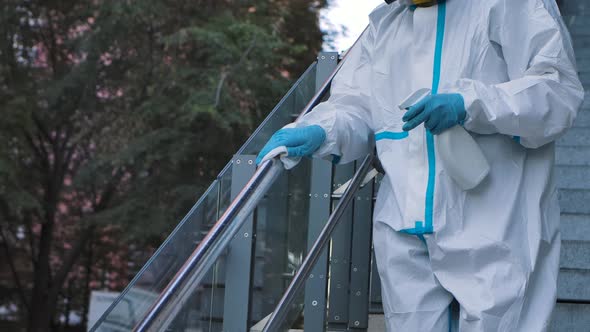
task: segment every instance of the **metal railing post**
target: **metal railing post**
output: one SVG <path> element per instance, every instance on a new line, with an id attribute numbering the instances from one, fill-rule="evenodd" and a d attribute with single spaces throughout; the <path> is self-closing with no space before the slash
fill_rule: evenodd
<path id="1" fill-rule="evenodd" d="M 345 328 L 348 326 L 349 306 L 349 299 L 351 247 L 353 223 L 353 208 L 356 203 L 354 200 L 346 210 L 338 227 L 336 228 L 331 241 L 331 251 L 329 257 L 329 270 L 330 282 L 328 302 L 329 303 L 328 316 L 328 329 L 334 329 Z M 355 174 L 354 163 L 336 166 L 334 171 L 333 190 L 348 181 Z"/>
<path id="2" fill-rule="evenodd" d="M 225 264 L 225 281 L 224 304 L 223 327 L 224 331 L 248 331 L 253 267 L 254 262 L 253 255 L 255 224 L 253 215 L 251 213 L 247 218 L 235 236 L 228 249 Z M 248 181 L 256 171 L 255 156 L 251 155 L 236 155 L 233 159 L 231 193 L 232 199 L 236 198 Z"/>
<path id="3" fill-rule="evenodd" d="M 370 286 L 371 260 L 372 240 L 372 212 L 373 204 L 374 182 L 366 186 L 357 192 L 355 199 L 352 236 L 352 243 L 350 273 L 350 288 L 348 306 L 349 315 L 348 324 L 349 329 L 368 329 Z"/>
<path id="4" fill-rule="evenodd" d="M 330 214 L 332 171 L 332 164 L 326 160 L 314 159 L 312 163 L 309 212 L 308 217 L 308 250 L 319 234 Z M 304 330 L 309 331 L 322 331 L 325 325 L 327 301 L 326 297 L 328 281 L 328 262 L 327 249 L 322 253 L 307 282 L 306 287 L 304 305 Z M 338 61 L 338 54 L 333 52 L 323 52 L 319 54 L 318 59 L 316 82 L 317 90 L 321 89 L 331 72 L 336 68 Z"/>

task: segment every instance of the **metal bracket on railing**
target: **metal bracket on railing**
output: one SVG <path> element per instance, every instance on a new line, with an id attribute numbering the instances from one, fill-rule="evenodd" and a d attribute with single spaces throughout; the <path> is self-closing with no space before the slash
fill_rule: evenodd
<path id="1" fill-rule="evenodd" d="M 356 193 L 371 170 L 373 155 L 368 155 L 363 162 L 343 194 L 336 208 L 332 214 L 316 240 L 285 293 L 268 321 L 263 331 L 268 332 L 279 331 L 294 299 L 305 282 L 323 250 L 327 245 L 334 231 L 347 207 L 353 199 Z"/>

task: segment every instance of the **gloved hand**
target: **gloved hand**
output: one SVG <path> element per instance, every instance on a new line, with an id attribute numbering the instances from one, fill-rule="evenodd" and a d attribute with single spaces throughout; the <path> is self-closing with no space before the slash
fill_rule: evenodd
<path id="1" fill-rule="evenodd" d="M 463 123 L 467 115 L 464 104 L 464 98 L 459 94 L 439 94 L 435 95 L 429 95 L 414 105 L 410 107 L 402 119 L 405 123 L 403 127 L 403 131 L 410 131 L 419 125 L 424 122 L 425 126 L 432 134 L 437 135 L 454 126 Z"/>
<path id="2" fill-rule="evenodd" d="M 263 159 L 268 153 L 277 148 L 284 146 L 286 147 L 288 156 L 293 157 L 303 157 L 310 156 L 319 149 L 326 139 L 326 134 L 323 128 L 317 125 L 313 125 L 299 128 L 287 128 L 277 131 L 265 145 L 257 157 L 256 161 L 257 165 L 260 164 Z"/>

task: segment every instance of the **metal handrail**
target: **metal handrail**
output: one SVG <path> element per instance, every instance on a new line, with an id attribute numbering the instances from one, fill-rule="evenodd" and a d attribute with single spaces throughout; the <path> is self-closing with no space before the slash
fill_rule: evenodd
<path id="1" fill-rule="evenodd" d="M 165 329 L 174 319 L 183 306 L 189 299 L 193 292 L 200 284 L 206 274 L 229 245 L 245 221 L 255 208 L 279 175 L 285 170 L 280 160 L 273 159 L 263 164 L 217 222 L 160 295 L 158 299 L 139 324 L 135 326 L 134 331 L 160 331 Z"/>
<path id="2" fill-rule="evenodd" d="M 348 187 L 342 196 L 337 206 L 319 235 L 286 291 L 281 299 L 264 327 L 263 332 L 271 332 L 278 331 L 283 323 L 296 296 L 308 277 L 330 239 L 336 227 L 339 223 L 346 209 L 356 193 L 361 187 L 366 176 L 372 168 L 373 154 L 366 157 L 360 167 L 355 174 Z"/>
<path id="3" fill-rule="evenodd" d="M 161 331 L 171 324 L 178 313 L 222 253 L 229 245 L 236 234 L 278 177 L 285 171 L 282 162 L 277 158 L 262 163 L 250 180 L 201 242 L 167 286 L 139 324 L 134 327 L 134 331 L 140 332 L 151 331 Z M 297 121 L 319 104 L 328 92 L 333 80 L 345 61 L 346 56 L 338 65 L 318 91 L 302 111 Z M 359 38 L 352 47 L 356 46 L 360 39 Z"/>

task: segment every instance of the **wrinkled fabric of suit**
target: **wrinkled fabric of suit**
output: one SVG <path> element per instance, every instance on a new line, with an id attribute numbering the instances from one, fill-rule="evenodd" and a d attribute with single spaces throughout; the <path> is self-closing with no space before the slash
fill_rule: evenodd
<path id="1" fill-rule="evenodd" d="M 584 92 L 578 78 L 571 41 L 554 0 L 448 0 L 429 7 L 406 6 L 398 2 L 380 5 L 370 14 L 370 24 L 357 46 L 350 50 L 345 63 L 333 82 L 330 98 L 304 117 L 296 126 L 319 125 L 326 131 L 327 139 L 314 157 L 331 158 L 336 155 L 341 163 L 353 161 L 371 152 L 375 146 L 386 174 L 382 180 L 374 213 L 374 245 L 382 286 L 388 331 L 449 331 L 449 307 L 454 297 L 460 305 L 459 331 L 546 331 L 555 302 L 560 245 L 558 200 L 554 175 L 554 141 L 570 128 L 582 103 Z M 437 138 L 421 126 L 409 132 L 402 131 L 404 113 L 396 107 L 409 93 L 427 87 L 434 93 L 461 93 L 468 114 L 464 126 L 479 145 L 491 167 L 488 177 L 474 189 L 465 192 L 457 186 L 442 167 L 436 151 Z"/>

